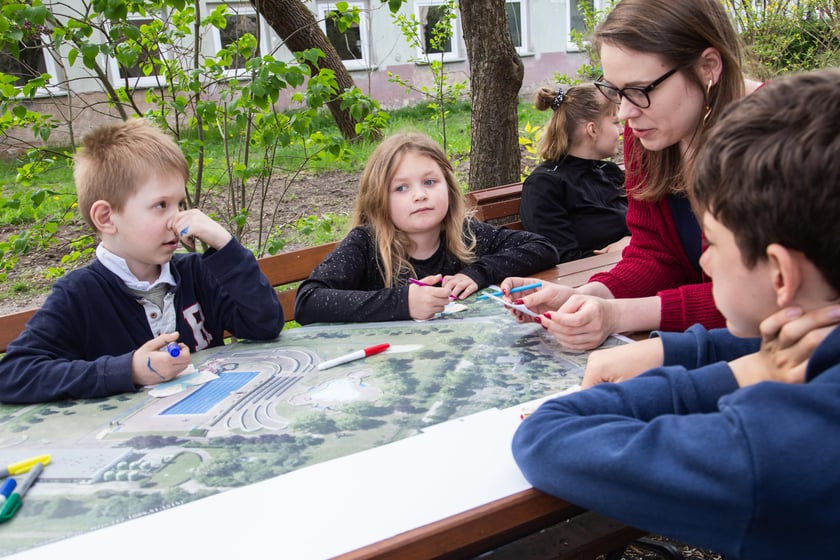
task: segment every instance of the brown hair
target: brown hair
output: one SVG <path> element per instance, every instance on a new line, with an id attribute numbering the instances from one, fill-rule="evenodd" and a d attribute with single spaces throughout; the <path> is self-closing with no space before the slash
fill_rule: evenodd
<path id="1" fill-rule="evenodd" d="M 438 143 L 424 134 L 411 132 L 394 134 L 382 141 L 372 154 L 363 170 L 352 222 L 353 227 L 364 225 L 369 226 L 375 238 L 379 260 L 378 264 L 385 286 L 395 286 L 402 273 L 414 274 L 414 270 L 408 259 L 412 243 L 406 234 L 396 229 L 389 213 L 389 198 L 390 184 L 405 152 L 414 152 L 429 158 L 439 165 L 447 184 L 449 209 L 441 225 L 446 237 L 446 249 L 462 263 L 467 264 L 475 260 L 475 238 L 466 225 L 469 214 L 451 163 Z"/>
<path id="2" fill-rule="evenodd" d="M 840 208 L 840 69 L 832 68 L 775 79 L 744 99 L 729 106 L 709 133 L 706 142 L 696 158 L 692 194 L 697 210 L 711 212 L 717 220 L 732 232 L 746 265 L 751 267 L 766 257 L 767 246 L 773 242 L 803 253 L 822 273 L 834 289 L 840 294 L 840 246 L 835 235 Z"/>
<path id="3" fill-rule="evenodd" d="M 74 174 L 79 210 L 83 219 L 95 230 L 90 217 L 91 206 L 98 200 L 106 200 L 116 212 L 122 211 L 129 197 L 135 193 L 139 185 L 155 173 L 170 173 L 180 175 L 186 183 L 189 178 L 189 167 L 183 154 L 172 138 L 143 119 L 133 119 L 116 124 L 103 126 L 92 131 L 84 136 L 81 150 L 74 156 Z"/>
<path id="4" fill-rule="evenodd" d="M 556 161 L 565 157 L 578 139 L 580 124 L 596 121 L 604 116 L 615 114 L 617 107 L 600 94 L 592 82 L 572 87 L 566 90 L 541 87 L 536 94 L 535 105 L 538 110 L 554 109 L 545 127 L 539 142 L 540 157 L 545 161 Z"/>
<path id="5" fill-rule="evenodd" d="M 710 127 L 729 103 L 744 96 L 745 90 L 741 64 L 741 42 L 720 0 L 621 0 L 594 31 L 592 41 L 598 52 L 604 44 L 658 56 L 670 66 L 677 68 L 689 80 L 705 91 L 706 86 L 692 69 L 704 50 L 711 47 L 719 51 L 722 61 L 722 72 L 718 83 L 712 86 L 705 101 L 712 111 L 705 124 Z M 685 192 L 692 162 L 683 160 L 679 145 L 673 145 L 656 152 L 646 150 L 638 141 L 633 149 L 641 151 L 641 168 L 637 172 L 648 180 L 631 194 L 639 199 L 658 200 L 670 193 Z M 704 126 L 700 119 L 694 141 L 695 150 L 701 145 Z M 625 154 L 625 159 L 630 160 L 630 154 Z"/>

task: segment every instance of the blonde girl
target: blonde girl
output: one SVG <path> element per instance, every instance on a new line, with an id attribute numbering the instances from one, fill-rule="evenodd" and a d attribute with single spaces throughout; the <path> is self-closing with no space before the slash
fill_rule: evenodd
<path id="1" fill-rule="evenodd" d="M 362 174 L 351 230 L 338 246 L 298 289 L 294 319 L 303 324 L 314 322 L 359 322 L 431 318 L 453 300 L 466 298 L 479 289 L 501 281 L 515 270 L 522 274 L 532 274 L 554 265 L 558 255 L 548 239 L 536 234 L 499 228 L 473 219 L 468 212 L 451 163 L 440 146 L 428 136 L 418 133 L 399 133 L 385 139 L 372 154 Z"/>

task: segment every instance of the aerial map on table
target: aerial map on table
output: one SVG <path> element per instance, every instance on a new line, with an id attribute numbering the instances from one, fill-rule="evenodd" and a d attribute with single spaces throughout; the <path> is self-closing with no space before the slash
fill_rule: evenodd
<path id="1" fill-rule="evenodd" d="M 213 379 L 195 386 L 160 388 L 161 397 L 148 390 L 96 400 L 65 401 L 31 406 L 0 406 L 0 466 L 38 455 L 51 454 L 52 462 L 46 467 L 13 521 L 0 525 L 0 556 L 9 554 L 289 472 L 297 468 L 368 449 L 420 433 L 425 427 L 492 408 L 505 408 L 559 392 L 580 383 L 587 353 L 564 352 L 538 324 L 520 324 L 490 301 L 449 317 L 431 321 L 312 326 L 285 331 L 273 343 L 236 343 L 194 355 L 199 377 Z M 317 363 L 381 343 L 390 343 L 389 351 L 320 371 Z M 605 345 L 622 343 L 611 337 Z"/>

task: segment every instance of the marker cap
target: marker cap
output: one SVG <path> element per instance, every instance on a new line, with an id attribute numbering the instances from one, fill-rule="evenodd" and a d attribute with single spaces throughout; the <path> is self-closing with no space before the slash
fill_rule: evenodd
<path id="1" fill-rule="evenodd" d="M 8 478 L 0 487 L 0 495 L 4 500 L 9 497 L 12 493 L 17 484 L 16 480 L 12 478 Z"/>
<path id="2" fill-rule="evenodd" d="M 0 523 L 5 522 L 13 518 L 15 514 L 21 506 L 22 502 L 21 496 L 14 492 L 3 505 L 2 509 L 0 509 Z"/>

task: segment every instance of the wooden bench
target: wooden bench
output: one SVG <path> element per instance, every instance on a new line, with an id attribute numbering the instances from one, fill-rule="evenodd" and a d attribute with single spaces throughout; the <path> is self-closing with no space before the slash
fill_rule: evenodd
<path id="1" fill-rule="evenodd" d="M 523 183 L 519 182 L 466 193 L 467 202 L 475 208 L 475 215 L 477 219 L 511 229 L 523 230 L 523 228 L 519 214 Z"/>
<path id="2" fill-rule="evenodd" d="M 297 291 L 296 287 L 282 289 L 283 286 L 299 282 L 308 278 L 311 272 L 338 243 L 334 242 L 304 249 L 284 252 L 271 256 L 258 259 L 258 264 L 274 288 L 281 288 L 277 294 L 283 308 L 284 316 L 287 321 L 292 320 L 294 313 L 294 304 Z M 0 316 L 0 353 L 5 352 L 9 343 L 13 341 L 24 329 L 27 322 L 38 309 L 34 308 L 18 312 Z"/>

